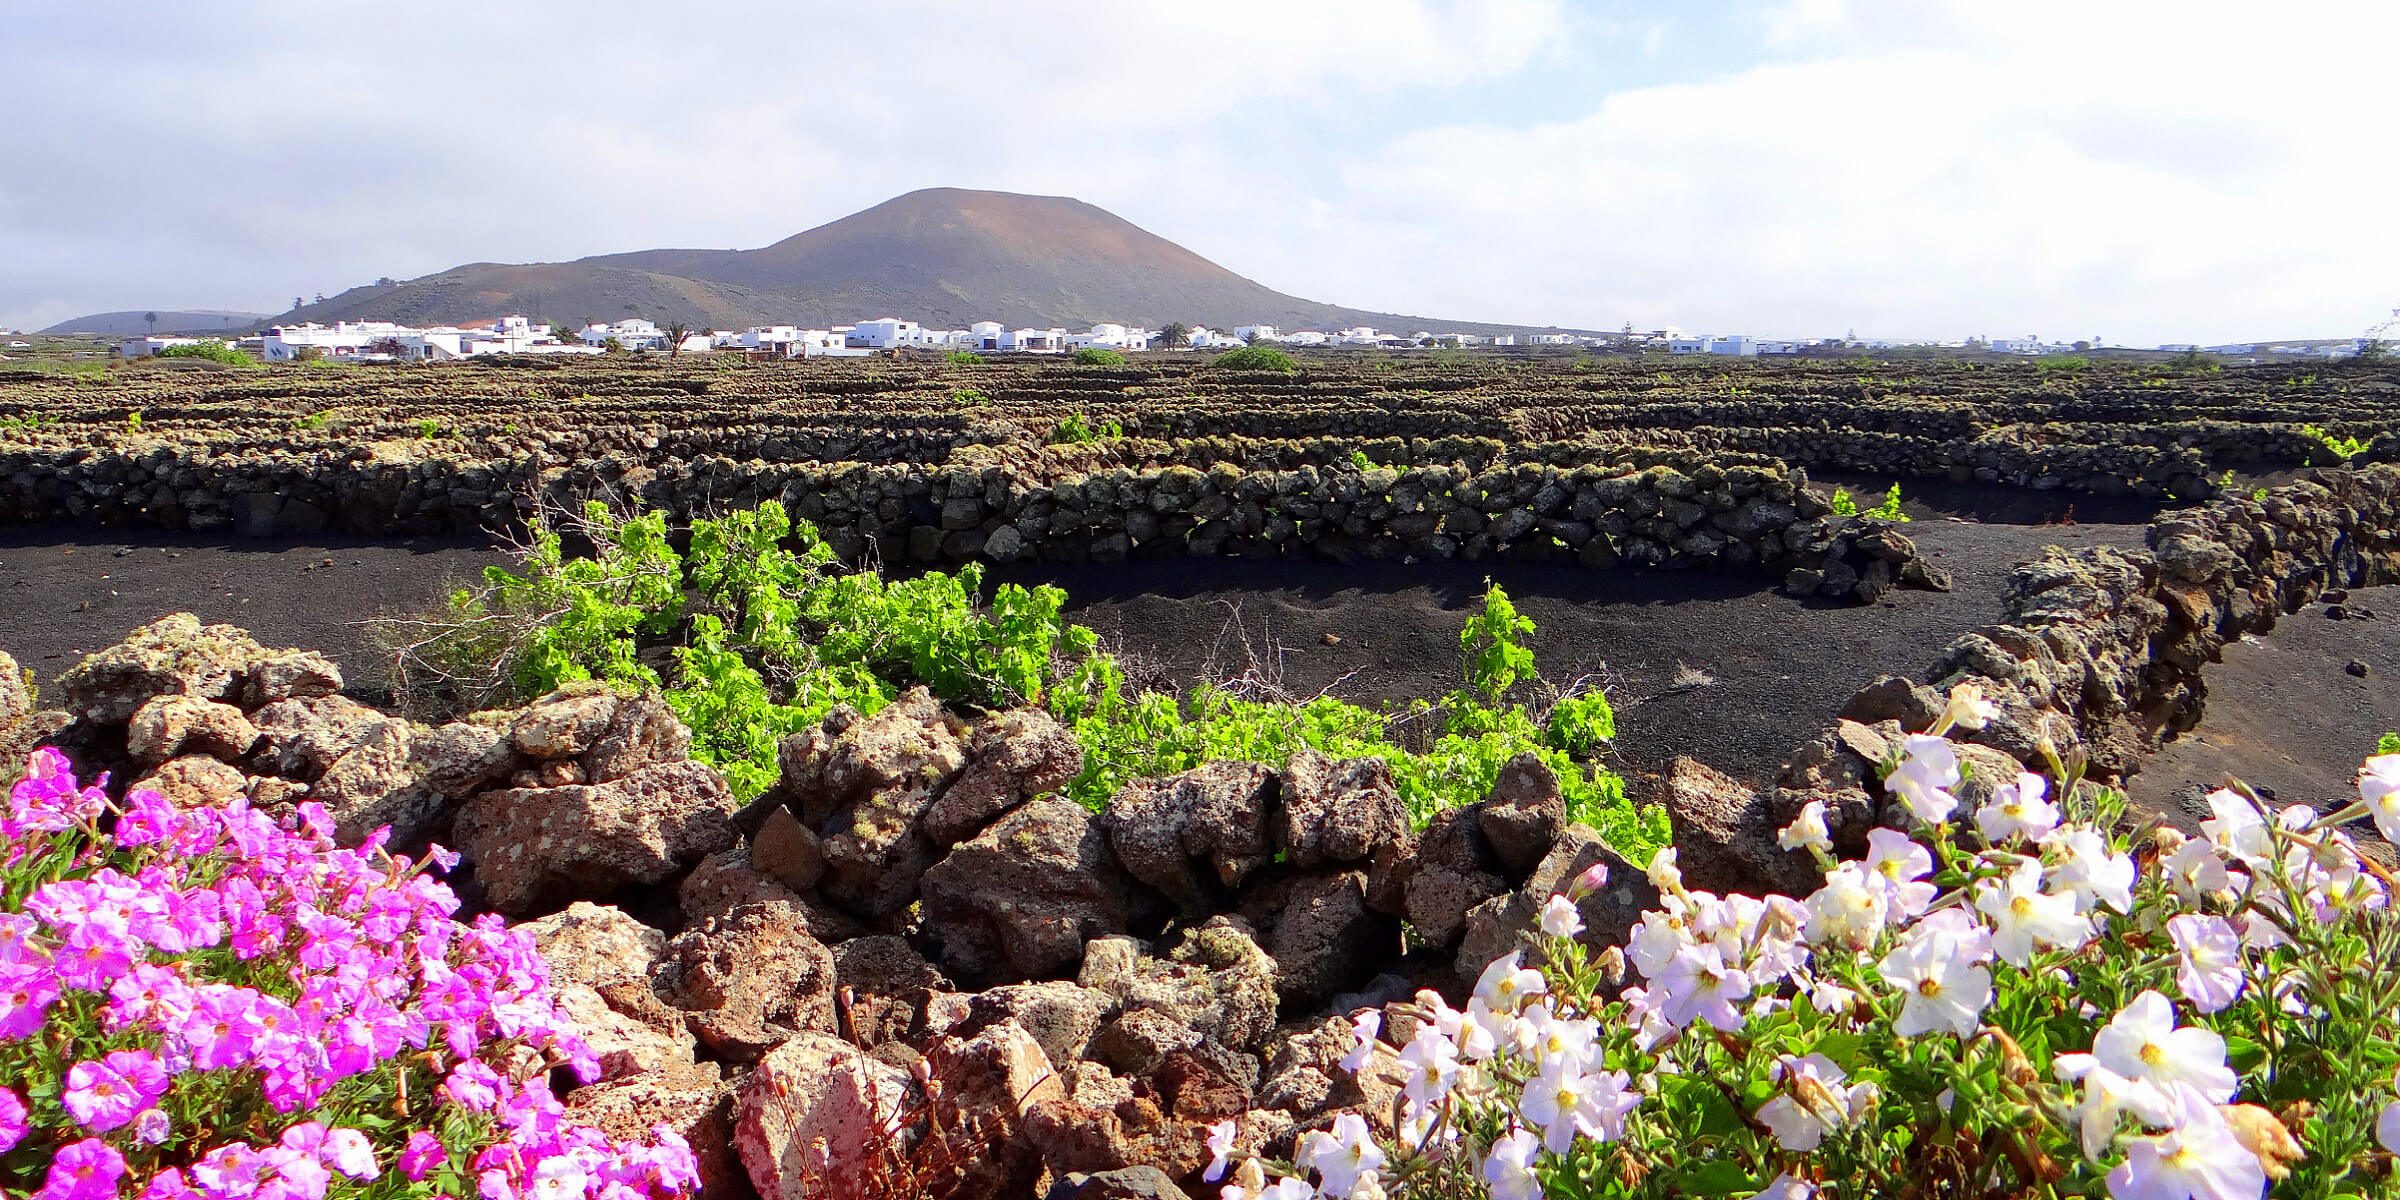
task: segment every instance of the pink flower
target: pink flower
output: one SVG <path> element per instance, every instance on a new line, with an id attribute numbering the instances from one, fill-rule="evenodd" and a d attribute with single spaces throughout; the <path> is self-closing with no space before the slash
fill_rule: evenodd
<path id="1" fill-rule="evenodd" d="M 156 1174 L 139 1195 L 139 1200 L 201 1200 L 203 1194 L 189 1184 L 180 1169 L 170 1168 Z"/>
<path id="2" fill-rule="evenodd" d="M 86 1138 L 60 1148 L 53 1159 L 43 1187 L 35 1195 L 35 1200 L 110 1200 L 116 1195 L 119 1182 L 126 1173 L 126 1164 L 119 1153 L 98 1138 Z"/>
<path id="3" fill-rule="evenodd" d="M 47 966 L 30 963 L 0 963 L 0 1041 L 30 1036 L 42 1028 L 47 1010 L 60 997 L 61 989 Z"/>
<path id="4" fill-rule="evenodd" d="M 0 1154 L 12 1149 L 22 1141 L 28 1129 L 28 1115 L 26 1105 L 13 1089 L 0 1087 Z"/>
<path id="5" fill-rule="evenodd" d="M 75 1065 L 67 1073 L 61 1103 L 80 1124 L 94 1132 L 108 1132 L 129 1123 L 148 1104 L 133 1085 L 105 1063 L 86 1061 Z"/>
<path id="6" fill-rule="evenodd" d="M 450 1160 L 448 1150 L 434 1134 L 424 1129 L 413 1133 L 397 1158 L 398 1169 L 410 1182 L 420 1182 Z"/>

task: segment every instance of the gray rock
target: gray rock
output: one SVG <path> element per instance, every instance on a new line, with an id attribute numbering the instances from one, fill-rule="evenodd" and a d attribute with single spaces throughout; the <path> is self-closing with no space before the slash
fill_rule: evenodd
<path id="1" fill-rule="evenodd" d="M 1200 915 L 1224 907 L 1230 892 L 1273 855 L 1268 830 L 1276 793 L 1276 773 L 1258 764 L 1219 761 L 1168 778 L 1139 780 L 1127 785 L 1112 800 L 1103 817 L 1113 849 L 1129 874 L 1161 892 L 1187 915 Z"/>
<path id="2" fill-rule="evenodd" d="M 1280 816 L 1276 833 L 1293 866 L 1305 868 L 1326 864 L 1363 862 L 1400 846 L 1408 836 L 1408 817 L 1392 781 L 1388 765 L 1377 759 L 1332 760 L 1313 750 L 1304 749 L 1294 754 L 1279 778 Z"/>
<path id="3" fill-rule="evenodd" d="M 1127 929 L 1137 888 L 1116 863 L 1099 822 L 1081 806 L 1060 798 L 1043 798 L 1021 806 L 948 855 L 922 877 L 926 928 L 948 970 L 969 981 L 1000 982 L 1055 976 L 1072 970 L 1081 958 L 1085 941 Z"/>
<path id="4" fill-rule="evenodd" d="M 257 729 L 237 706 L 186 695 L 162 695 L 143 704 L 129 719 L 126 734 L 127 751 L 139 765 L 152 766 L 185 753 L 203 754 L 229 762 L 238 761 L 249 752 L 260 736 Z"/>
<path id="5" fill-rule="evenodd" d="M 1030 799 L 1062 788 L 1084 769 L 1084 752 L 1072 733 L 1047 714 L 1035 709 L 1022 709 L 992 715 L 977 725 L 970 740 L 971 763 L 953 779 L 923 816 L 919 828 L 935 845 L 946 847 L 972 836 L 990 821 Z"/>
<path id="6" fill-rule="evenodd" d="M 831 950 L 809 934 L 806 917 L 794 906 L 778 901 L 739 906 L 673 938 L 658 972 L 659 989 L 669 1002 L 688 1013 L 694 1032 L 716 1052 L 740 1060 L 753 1059 L 804 1031 L 835 1032 L 836 961 Z"/>
<path id="7" fill-rule="evenodd" d="M 1487 801 L 1479 809 L 1479 826 L 1496 857 L 1512 878 L 1521 879 L 1546 855 L 1566 821 L 1566 807 L 1557 778 L 1539 756 L 1527 751 L 1503 766 Z"/>
<path id="8" fill-rule="evenodd" d="M 128 721 L 141 706 L 157 696 L 179 695 L 214 701 L 235 701 L 251 664 L 270 653 L 245 632 L 229 625 L 202 626 L 194 615 L 179 611 L 132 632 L 122 641 L 89 656 L 59 676 L 55 685 L 65 707 L 80 719 L 105 725 Z"/>

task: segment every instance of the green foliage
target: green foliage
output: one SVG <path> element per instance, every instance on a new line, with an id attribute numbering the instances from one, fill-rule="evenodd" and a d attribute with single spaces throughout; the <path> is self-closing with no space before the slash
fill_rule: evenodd
<path id="1" fill-rule="evenodd" d="M 2035 363 L 2036 369 L 2045 374 L 2087 371 L 2092 365 L 2091 359 L 2087 356 L 2079 354 L 2055 354 L 2039 357 Z"/>
<path id="2" fill-rule="evenodd" d="M 2387 732 L 2380 736 L 2376 752 L 2377 755 L 2400 754 L 2400 732 Z"/>
<path id="3" fill-rule="evenodd" d="M 293 424 L 296 429 L 315 431 L 321 431 L 326 428 L 330 415 L 330 410 L 320 410 L 315 412 L 294 418 Z"/>
<path id="4" fill-rule="evenodd" d="M 1854 497 L 1846 487 L 1836 486 L 1829 502 L 1832 515 L 1846 517 L 1859 515 L 1860 511 Z"/>
<path id="5" fill-rule="evenodd" d="M 54 414 L 35 412 L 18 416 L 0 417 L 0 430 L 23 430 L 28 431 L 59 423 L 59 418 Z"/>
<path id="6" fill-rule="evenodd" d="M 991 398 L 985 393 L 978 389 L 970 387 L 954 388 L 949 398 L 953 405 L 970 408 L 985 407 L 992 403 Z"/>
<path id="7" fill-rule="evenodd" d="M 143 410 L 136 409 L 128 412 L 126 419 L 126 426 L 129 432 L 137 433 L 141 431 L 144 415 Z"/>
<path id="8" fill-rule="evenodd" d="M 450 435 L 450 431 L 435 418 L 422 418 L 416 422 L 415 428 L 418 438 L 422 440 L 429 440 Z"/>
<path id="9" fill-rule="evenodd" d="M 2302 425 L 2300 432 L 2305 436 L 2319 443 L 2337 458 L 2345 462 L 2366 452 L 2370 443 L 2358 438 L 2346 436 L 2336 437 L 2317 425 Z"/>
<path id="10" fill-rule="evenodd" d="M 1349 459 L 1351 464 L 1354 468 L 1362 473 L 1372 469 L 1374 465 L 1373 461 L 1367 456 L 1363 450 L 1354 449 L 1350 452 Z"/>
<path id="11" fill-rule="evenodd" d="M 1487 705 L 1497 705 L 1512 686 L 1535 675 L 1533 655 L 1521 639 L 1535 630 L 1534 622 L 1520 614 L 1502 588 L 1488 581 L 1482 609 L 1469 618 L 1460 636 L 1465 686 Z"/>
<path id="12" fill-rule="evenodd" d="M 1874 509 L 1866 510 L 1862 515 L 1869 517 L 1906 523 L 1912 520 L 1901 508 L 1902 498 L 1901 485 L 1896 481 L 1888 490 L 1882 503 Z"/>
<path id="13" fill-rule="evenodd" d="M 1182 695 L 1129 690 L 1125 671 L 1090 629 L 1065 622 L 1060 589 L 1001 584 L 987 595 L 980 565 L 889 581 L 873 571 L 845 571 L 814 528 L 775 502 L 692 524 L 689 552 L 677 556 L 658 513 L 623 519 L 588 505 L 575 531 L 596 545 L 592 557 L 564 559 L 557 530 L 539 530 L 517 571 L 491 568 L 481 591 L 460 591 L 433 625 L 445 631 L 439 658 L 462 676 L 467 662 L 499 663 L 512 693 L 524 698 L 583 681 L 662 687 L 667 702 L 694 732 L 693 754 L 722 770 L 738 796 L 753 797 L 777 779 L 777 742 L 820 721 L 838 705 L 871 715 L 916 685 L 966 708 L 1043 707 L 1075 733 L 1087 763 L 1066 794 L 1097 810 L 1129 782 L 1227 759 L 1282 764 L 1301 749 L 1385 761 L 1413 818 L 1484 798 L 1510 760 L 1532 753 L 1557 774 L 1571 814 L 1639 862 L 1669 838 L 1664 810 L 1633 808 L 1619 779 L 1595 761 L 1615 734 L 1613 711 L 1598 691 L 1566 696 L 1538 711 L 1506 699 L 1538 681 L 1524 638 L 1535 628 L 1495 586 L 1461 635 L 1464 687 L 1438 705 L 1422 702 L 1399 716 L 1324 696 L 1302 701 L 1254 698 L 1206 683 Z M 1396 727 L 1439 716 L 1433 732 L 1407 745 Z M 671 665 L 663 682 L 652 662 Z"/>
<path id="14" fill-rule="evenodd" d="M 1165 325 L 1151 338 L 1150 346 L 1159 349 L 1174 349 L 1188 347 L 1192 330 L 1183 322 L 1170 322 Z"/>
<path id="15" fill-rule="evenodd" d="M 1270 346 L 1248 346 L 1220 354 L 1209 363 L 1212 367 L 1237 370 L 1273 371 L 1287 373 L 1295 372 L 1298 368 L 1296 361 L 1286 351 Z"/>
<path id="16" fill-rule="evenodd" d="M 1071 360 L 1078 365 L 1095 366 L 1118 366 L 1125 365 L 1127 361 L 1125 355 L 1115 350 L 1096 347 L 1086 347 L 1077 350 L 1071 355 Z"/>
<path id="17" fill-rule="evenodd" d="M 155 357 L 163 359 L 195 359 L 239 366 L 259 366 L 258 360 L 241 350 L 216 339 L 193 344 L 168 347 L 156 352 Z"/>
<path id="18" fill-rule="evenodd" d="M 1050 439 L 1051 444 L 1091 444 L 1106 439 L 1120 439 L 1125 435 L 1121 423 L 1111 420 L 1095 427 L 1082 412 L 1073 412 L 1059 422 Z"/>
<path id="19" fill-rule="evenodd" d="M 987 361 L 982 355 L 972 351 L 960 350 L 954 350 L 944 354 L 944 361 L 956 365 L 981 365 Z"/>

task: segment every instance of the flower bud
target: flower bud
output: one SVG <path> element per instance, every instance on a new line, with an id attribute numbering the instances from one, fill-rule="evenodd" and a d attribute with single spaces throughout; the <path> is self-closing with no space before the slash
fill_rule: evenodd
<path id="1" fill-rule="evenodd" d="M 1566 892 L 1570 899 L 1578 901 L 1596 892 L 1606 884 L 1609 874 L 1606 861 L 1599 861 L 1592 864 L 1576 876 Z"/>
<path id="2" fill-rule="evenodd" d="M 2306 1158 L 2305 1150 L 2273 1113 L 2254 1104 L 2219 1105 L 2218 1110 L 2242 1146 L 2256 1156 L 2270 1179 L 2278 1182 L 2290 1175 L 2291 1165 Z"/>
<path id="3" fill-rule="evenodd" d="M 2181 849 L 2189 840 L 2181 831 L 2171 826 L 2161 825 L 2154 832 L 2153 841 L 2159 855 L 2163 857 L 2171 856 Z"/>
<path id="4" fill-rule="evenodd" d="M 1620 947 L 1610 946 L 1599 955 L 1596 961 L 1596 966 L 1603 980 L 1611 987 L 1620 986 L 1626 978 L 1626 958 Z"/>
<path id="5" fill-rule="evenodd" d="M 1266 1183 L 1265 1170 L 1260 1160 L 1253 1156 L 1242 1160 L 1234 1173 L 1234 1184 L 1242 1188 L 1245 1195 L 1255 1195 L 1264 1190 Z"/>
<path id="6" fill-rule="evenodd" d="M 1949 695 L 1943 724 L 1971 732 L 1980 730 L 1999 715 L 1999 707 L 1987 699 L 1979 685 L 1969 682 L 1961 682 L 1953 687 Z"/>
<path id="7" fill-rule="evenodd" d="M 1646 875 L 1650 883 L 1661 892 L 1671 894 L 1681 893 L 1684 889 L 1682 878 L 1679 870 L 1677 849 L 1671 845 L 1657 850 L 1646 869 Z"/>

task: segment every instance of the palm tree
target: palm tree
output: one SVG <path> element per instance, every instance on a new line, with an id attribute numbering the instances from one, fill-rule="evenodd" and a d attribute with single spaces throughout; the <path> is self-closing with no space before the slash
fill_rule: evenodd
<path id="1" fill-rule="evenodd" d="M 144 313 L 144 319 L 148 327 L 149 335 L 154 337 L 156 324 L 158 320 L 158 316 L 156 312 L 152 311 Z"/>
<path id="2" fill-rule="evenodd" d="M 690 332 L 690 327 L 682 322 L 671 322 L 664 329 L 669 346 L 671 357 L 679 356 L 682 344 Z"/>

